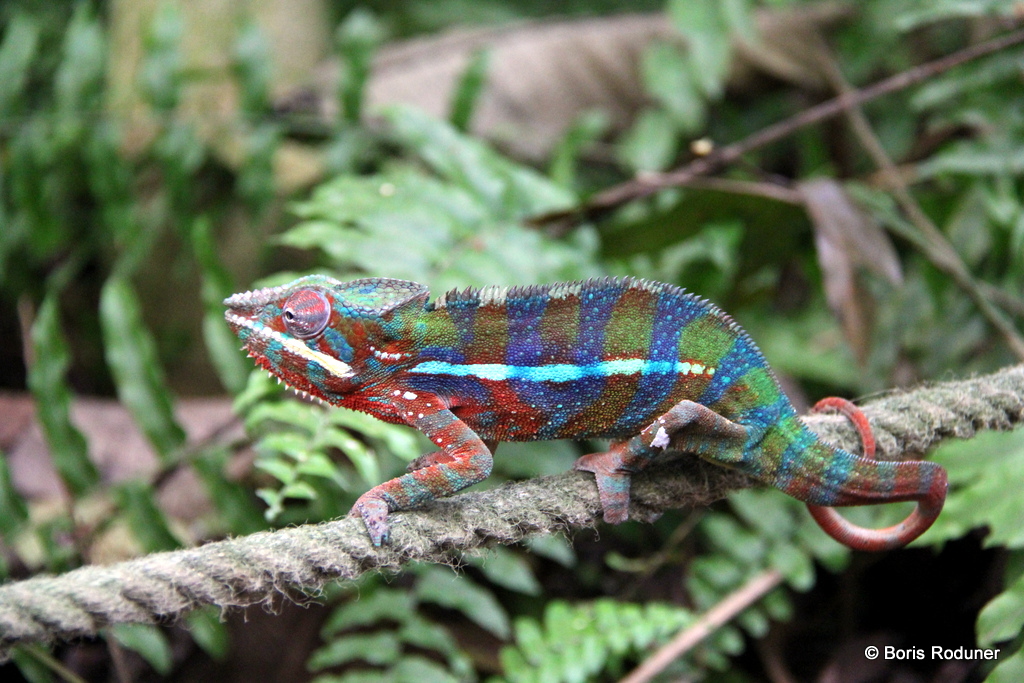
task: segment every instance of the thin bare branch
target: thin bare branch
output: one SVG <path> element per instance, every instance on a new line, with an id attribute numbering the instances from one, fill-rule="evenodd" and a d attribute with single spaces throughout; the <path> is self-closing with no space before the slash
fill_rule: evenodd
<path id="1" fill-rule="evenodd" d="M 845 94 L 807 109 L 789 118 L 766 127 L 742 140 L 721 148 L 674 171 L 660 174 L 649 173 L 599 192 L 584 204 L 573 209 L 540 215 L 530 221 L 535 225 L 564 230 L 577 223 L 596 219 L 627 202 L 649 196 L 659 190 L 684 185 L 697 177 L 709 174 L 740 159 L 743 155 L 784 138 L 803 128 L 816 124 L 870 101 L 920 83 L 968 62 L 1000 51 L 1024 42 L 1024 30 L 1018 30 L 912 68 L 860 90 Z"/>
<path id="2" fill-rule="evenodd" d="M 995 306 L 980 283 L 973 278 L 957 251 L 922 208 L 909 190 L 906 182 L 874 131 L 860 105 L 856 103 L 844 112 L 854 133 L 862 146 L 877 166 L 891 188 L 897 202 L 909 220 L 920 233 L 914 243 L 936 267 L 950 277 L 975 303 L 981 313 L 1003 337 L 1007 344 L 1020 359 L 1024 361 L 1024 339 L 999 308 Z M 840 94 L 840 98 L 853 96 L 856 92 L 845 78 L 825 43 L 821 40 L 821 52 L 826 76 Z"/>
<path id="3" fill-rule="evenodd" d="M 705 638 L 769 592 L 781 584 L 783 577 L 776 569 L 770 569 L 752 577 L 748 582 L 726 597 L 707 612 L 694 624 L 682 630 L 636 669 L 620 681 L 620 683 L 647 683 L 678 658 L 697 645 Z"/>

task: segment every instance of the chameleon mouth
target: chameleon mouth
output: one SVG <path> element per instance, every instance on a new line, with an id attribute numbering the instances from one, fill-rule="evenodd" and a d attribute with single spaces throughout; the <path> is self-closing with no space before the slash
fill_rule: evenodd
<path id="1" fill-rule="evenodd" d="M 249 336 L 282 348 L 289 353 L 311 363 L 315 363 L 331 376 L 338 378 L 352 377 L 355 373 L 350 365 L 331 356 L 311 348 L 300 340 L 287 336 L 272 328 L 258 321 L 235 313 L 231 311 L 226 311 L 224 316 L 228 323 L 238 332 L 244 329 L 249 331 Z M 260 294 L 266 290 L 260 290 L 256 292 L 246 292 L 245 295 L 253 294 Z M 248 348 L 251 342 L 247 339 L 242 339 Z M 235 295 L 228 300 L 232 300 L 244 295 Z"/>

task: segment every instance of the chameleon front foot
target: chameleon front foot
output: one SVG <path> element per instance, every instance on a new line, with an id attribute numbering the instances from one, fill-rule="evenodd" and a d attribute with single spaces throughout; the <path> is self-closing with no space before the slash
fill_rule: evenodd
<path id="1" fill-rule="evenodd" d="M 912 513 L 900 523 L 883 529 L 869 529 L 853 524 L 844 518 L 832 507 L 806 504 L 811 516 L 826 533 L 837 541 L 856 550 L 869 551 L 880 551 L 900 548 L 914 540 L 930 527 L 942 510 L 948 484 L 947 475 L 944 469 L 933 463 L 911 463 L 906 465 L 917 465 L 919 478 L 925 471 L 930 470 L 930 485 L 923 491 L 899 499 L 917 500 L 917 505 Z M 874 461 L 876 444 L 869 424 L 862 411 L 848 400 L 835 397 L 821 399 L 813 408 L 814 413 L 830 409 L 836 409 L 849 419 L 857 430 L 862 442 L 862 457 Z"/>
<path id="2" fill-rule="evenodd" d="M 387 520 L 389 509 L 388 503 L 382 498 L 378 496 L 371 490 L 358 499 L 351 510 L 350 515 L 362 518 L 368 534 L 374 546 L 379 547 L 389 541 L 389 526 Z"/>

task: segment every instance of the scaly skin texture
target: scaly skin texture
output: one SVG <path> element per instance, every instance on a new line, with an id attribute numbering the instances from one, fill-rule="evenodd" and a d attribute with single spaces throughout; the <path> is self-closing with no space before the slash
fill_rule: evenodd
<path id="1" fill-rule="evenodd" d="M 827 532 L 854 548 L 877 550 L 902 546 L 923 532 L 940 512 L 946 491 L 946 473 L 938 464 L 920 461 L 884 462 L 858 456 L 821 441 L 803 425 L 752 339 L 719 308 L 674 286 L 624 277 L 540 286 L 452 291 L 429 303 L 427 287 L 413 282 L 374 278 L 343 283 L 324 276 L 308 276 L 281 287 L 234 295 L 225 301 L 227 321 L 257 363 L 292 387 L 334 405 L 363 411 L 388 422 L 411 425 L 426 434 L 439 449 L 416 460 L 405 475 L 379 485 L 360 497 L 352 511 L 363 518 L 374 545 L 388 540 L 387 514 L 451 494 L 488 477 L 497 442 L 601 437 L 612 439 L 610 450 L 581 457 L 575 468 L 595 473 L 606 522 L 619 523 L 628 517 L 629 478 L 669 446 L 744 472 L 816 508 L 914 500 L 920 504 L 908 523 L 880 531 L 854 528 L 832 512 L 815 514 Z M 859 410 L 844 410 L 855 422 Z"/>

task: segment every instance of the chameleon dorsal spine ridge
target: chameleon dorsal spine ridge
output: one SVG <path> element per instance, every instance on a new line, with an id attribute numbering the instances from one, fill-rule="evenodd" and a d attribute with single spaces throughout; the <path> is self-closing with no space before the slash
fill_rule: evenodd
<path id="1" fill-rule="evenodd" d="M 424 433 L 440 450 L 417 459 L 410 473 L 375 487 L 358 500 L 352 512 L 362 517 L 375 544 L 387 541 L 389 512 L 418 505 L 474 484 L 489 475 L 494 447 L 501 441 L 610 438 L 610 450 L 582 457 L 576 468 L 595 473 L 606 521 L 617 522 L 628 518 L 629 476 L 670 447 L 743 472 L 814 506 L 856 505 L 905 500 L 926 501 L 926 517 L 937 515 L 945 492 L 945 470 L 931 462 L 880 462 L 825 444 L 803 425 L 755 343 L 729 316 L 709 302 L 672 285 L 631 278 L 605 278 L 545 285 L 452 290 L 429 302 L 427 287 L 407 281 L 371 277 L 346 283 L 315 274 L 282 286 L 234 295 L 225 301 L 227 321 L 257 364 L 292 387 L 331 405 L 363 411 L 388 422 L 410 425 Z M 906 544 L 931 522 L 898 531 L 889 531 L 885 547 Z M 843 537 L 836 526 L 826 531 Z"/>

